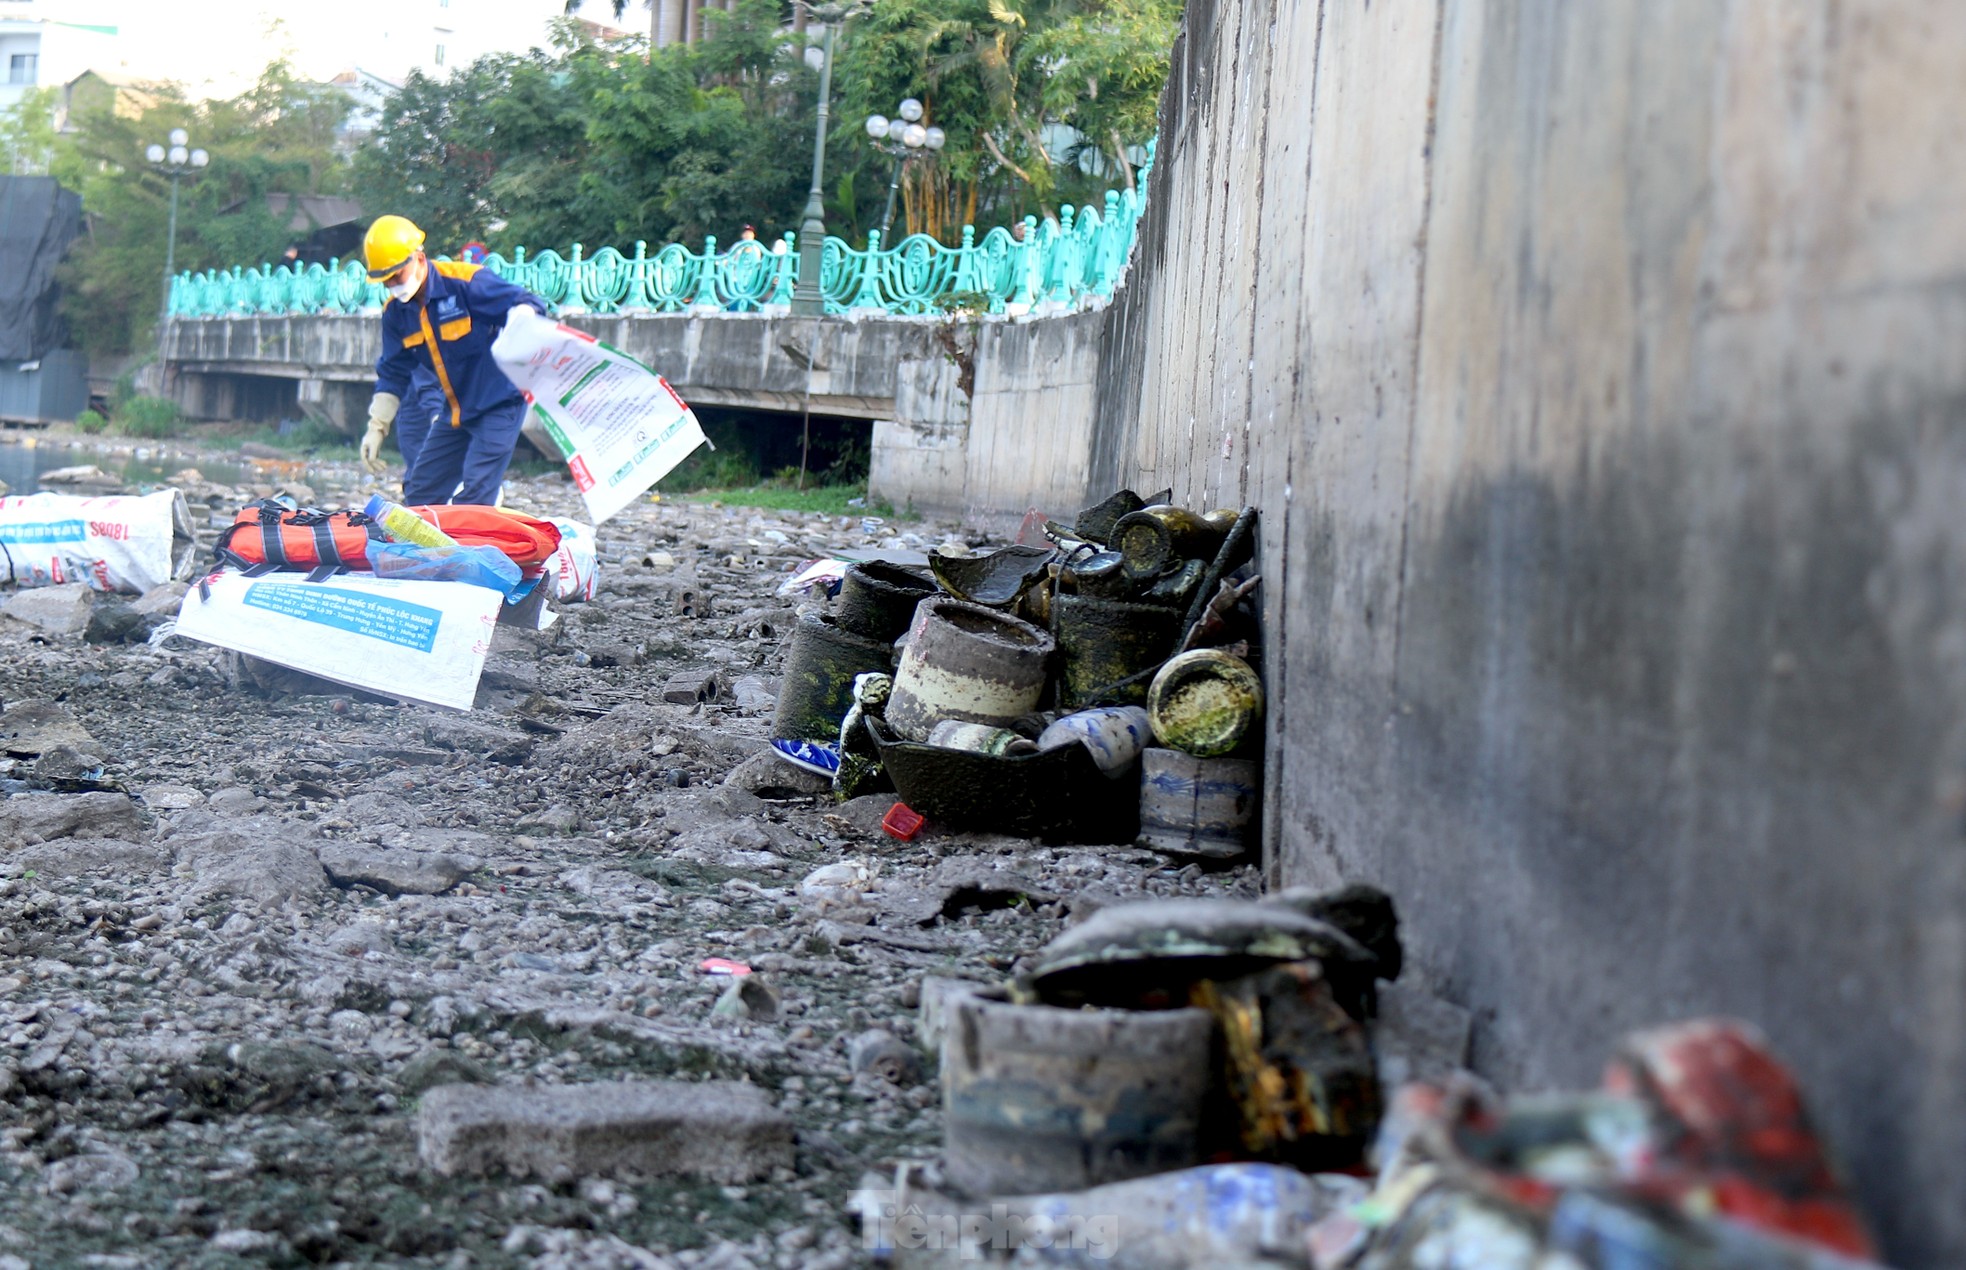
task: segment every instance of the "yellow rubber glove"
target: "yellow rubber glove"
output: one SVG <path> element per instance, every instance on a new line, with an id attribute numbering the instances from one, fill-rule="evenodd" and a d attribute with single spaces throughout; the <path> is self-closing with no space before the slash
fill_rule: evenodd
<path id="1" fill-rule="evenodd" d="M 366 469 L 373 474 L 379 474 L 387 469 L 381 457 L 381 449 L 400 407 L 400 398 L 394 394 L 376 393 L 372 399 L 369 411 L 369 424 L 361 445 L 361 459 Z"/>

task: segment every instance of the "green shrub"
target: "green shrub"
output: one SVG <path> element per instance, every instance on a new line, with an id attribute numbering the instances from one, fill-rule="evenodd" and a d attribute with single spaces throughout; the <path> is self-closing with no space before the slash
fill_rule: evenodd
<path id="1" fill-rule="evenodd" d="M 182 413 L 176 403 L 168 399 L 139 395 L 129 399 L 116 411 L 116 421 L 120 432 L 127 436 L 150 439 L 158 439 L 173 436 L 183 420 Z"/>
<path id="2" fill-rule="evenodd" d="M 972 290 L 954 290 L 941 295 L 936 302 L 943 312 L 953 318 L 966 317 L 980 317 L 991 312 L 991 297 L 987 292 Z"/>
<path id="3" fill-rule="evenodd" d="M 84 409 L 77 417 L 74 422 L 76 429 L 84 434 L 95 435 L 103 432 L 108 427 L 108 420 L 101 414 L 92 409 Z"/>

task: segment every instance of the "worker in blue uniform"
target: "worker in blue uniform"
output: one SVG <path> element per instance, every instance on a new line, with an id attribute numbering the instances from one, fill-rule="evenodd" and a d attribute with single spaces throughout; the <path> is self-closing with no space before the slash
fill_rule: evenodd
<path id="1" fill-rule="evenodd" d="M 454 262 L 430 262 L 423 251 L 424 233 L 405 217 L 386 215 L 371 225 L 363 245 L 370 279 L 383 283 L 390 296 L 382 312 L 382 348 L 376 364 L 376 385 L 361 456 L 372 471 L 380 469 L 380 450 L 418 366 L 435 375 L 443 405 L 405 480 L 404 501 L 409 504 L 494 504 L 524 420 L 527 400 L 493 360 L 491 345 L 508 321 L 537 316 L 547 307 L 542 299 L 482 267 Z"/>

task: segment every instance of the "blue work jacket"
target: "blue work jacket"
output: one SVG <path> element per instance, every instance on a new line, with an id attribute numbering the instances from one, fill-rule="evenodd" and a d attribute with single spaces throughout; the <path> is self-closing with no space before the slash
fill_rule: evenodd
<path id="1" fill-rule="evenodd" d="M 447 412 L 448 404 L 432 371 L 420 366 L 412 372 L 407 394 L 401 395 L 400 417 L 415 418 L 428 426 L 440 412 Z"/>
<path id="2" fill-rule="evenodd" d="M 376 392 L 406 397 L 413 371 L 420 366 L 432 371 L 442 392 L 450 427 L 523 399 L 523 394 L 495 363 L 490 350 L 512 307 L 526 303 L 544 315 L 549 307 L 539 297 L 479 266 L 432 260 L 422 297 L 408 302 L 387 300 L 382 313 L 382 348 L 376 364 Z"/>

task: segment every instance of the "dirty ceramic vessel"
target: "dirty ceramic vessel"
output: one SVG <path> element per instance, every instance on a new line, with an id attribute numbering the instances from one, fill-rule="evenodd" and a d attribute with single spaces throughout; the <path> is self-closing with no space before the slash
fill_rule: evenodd
<path id="1" fill-rule="evenodd" d="M 928 744 L 990 755 L 1000 755 L 1037 752 L 1038 746 L 1012 729 L 992 725 L 950 719 L 937 723 L 928 737 Z"/>
<path id="2" fill-rule="evenodd" d="M 952 595 L 969 602 L 992 607 L 1008 606 L 1048 576 L 1057 553 L 1049 547 L 1010 545 L 984 556 L 951 557 L 937 552 L 929 556 L 929 567 L 942 587 Z"/>
<path id="3" fill-rule="evenodd" d="M 842 721 L 853 702 L 852 690 L 856 675 L 889 670 L 892 650 L 886 641 L 869 639 L 842 628 L 831 616 L 808 612 L 801 614 L 786 657 L 785 669 L 772 727 L 772 737 L 793 741 L 836 742 Z"/>
<path id="4" fill-rule="evenodd" d="M 1200 758 L 1177 750 L 1149 747 L 1142 754 L 1141 825 L 1139 844 L 1170 855 L 1231 860 L 1245 854 L 1258 803 L 1261 770 L 1255 761 L 1224 758 Z"/>
<path id="5" fill-rule="evenodd" d="M 1131 844 L 1138 835 L 1139 792 L 1130 782 L 1105 779 L 1087 749 L 1073 745 L 1045 753 L 992 755 L 899 739 L 878 719 L 869 716 L 863 724 L 901 801 L 935 823 L 1059 842 Z"/>
<path id="6" fill-rule="evenodd" d="M 833 613 L 841 626 L 855 635 L 890 643 L 907 630 L 919 601 L 937 593 L 933 580 L 899 566 L 883 561 L 853 562 L 844 572 L 840 594 Z"/>
<path id="7" fill-rule="evenodd" d="M 1213 1019 L 1206 1011 L 1189 1008 L 1157 1011 L 1087 1010 L 1011 1004 L 970 995 L 948 1003 L 948 1030 L 941 1052 L 946 1176 L 974 1195 L 1077 1189 L 1187 1167 L 1198 1162 L 1202 1113 L 1212 1086 Z"/>
<path id="8" fill-rule="evenodd" d="M 886 721 L 895 733 L 907 740 L 926 741 L 937 722 L 950 719 L 1004 726 L 1035 710 L 1046 683 L 1048 663 L 1056 645 L 1049 634 L 1027 622 L 981 606 L 938 597 L 923 601 L 917 608 L 886 711 Z"/>
<path id="9" fill-rule="evenodd" d="M 1126 775 L 1151 739 L 1151 728 L 1146 710 L 1138 705 L 1095 708 L 1068 715 L 1049 725 L 1037 740 L 1038 750 L 1044 751 L 1076 743 L 1083 744 L 1106 776 L 1114 778 Z"/>
<path id="10" fill-rule="evenodd" d="M 1122 556 L 1117 552 L 1109 550 L 1091 554 L 1072 562 L 1064 571 L 1071 579 L 1076 594 L 1107 599 L 1122 599 L 1133 589 L 1135 582 L 1124 572 Z"/>
<path id="11" fill-rule="evenodd" d="M 1182 561 L 1192 559 L 1212 559 L 1234 521 L 1234 512 L 1225 521 L 1215 514 L 1208 517 L 1171 505 L 1147 506 L 1116 521 L 1112 546 L 1122 555 L 1124 572 L 1133 579 L 1153 578 Z"/>
<path id="12" fill-rule="evenodd" d="M 1172 653 L 1181 632 L 1182 613 L 1175 607 L 1085 595 L 1058 595 L 1052 605 L 1052 629 L 1060 651 L 1059 706 L 1068 710 L 1091 704 L 1144 704 L 1147 694 L 1149 673 Z"/>
<path id="13" fill-rule="evenodd" d="M 1261 682 L 1254 670 L 1240 658 L 1216 649 L 1195 649 L 1171 658 L 1153 678 L 1146 702 L 1155 737 L 1164 745 L 1203 758 L 1226 756 L 1237 749 L 1260 720 L 1264 703 Z"/>

